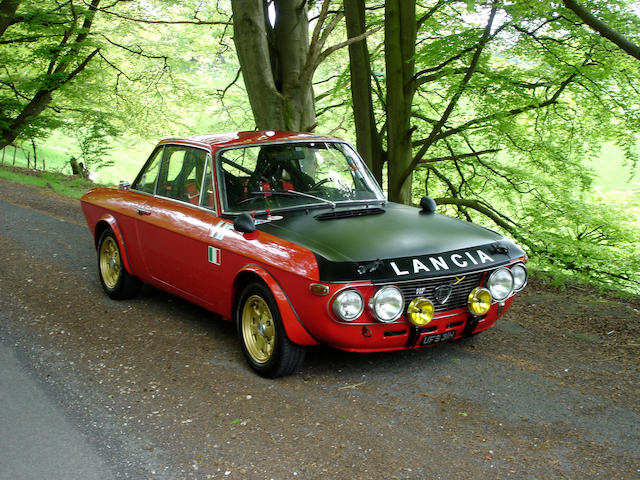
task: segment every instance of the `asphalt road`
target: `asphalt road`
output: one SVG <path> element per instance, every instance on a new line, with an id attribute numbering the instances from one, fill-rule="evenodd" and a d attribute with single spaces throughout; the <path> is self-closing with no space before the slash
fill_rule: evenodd
<path id="1" fill-rule="evenodd" d="M 274 381 L 255 376 L 244 363 L 232 326 L 206 311 L 147 286 L 138 298 L 123 302 L 110 301 L 99 288 L 93 245 L 76 203 L 55 198 L 31 201 L 0 183 L 0 479 L 182 478 L 279 479 L 353 478 L 374 479 L 579 478 L 640 479 L 640 405 L 637 348 L 614 350 L 596 336 L 554 328 L 554 317 L 570 323 L 577 307 L 530 286 L 515 308 L 492 330 L 471 339 L 419 351 L 366 355 L 349 354 L 326 348 L 313 349 L 299 374 Z M 640 315 L 631 308 L 620 304 L 621 313 L 637 323 Z"/>

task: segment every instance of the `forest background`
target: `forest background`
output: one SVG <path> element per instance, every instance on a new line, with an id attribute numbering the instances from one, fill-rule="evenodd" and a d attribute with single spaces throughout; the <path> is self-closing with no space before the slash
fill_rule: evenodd
<path id="1" fill-rule="evenodd" d="M 524 245 L 535 269 L 550 272 L 559 283 L 571 276 L 637 295 L 640 290 L 640 170 L 638 163 L 640 112 L 640 3 L 624 1 L 501 1 L 448 0 L 367 2 L 316 0 L 0 0 L 0 144 L 3 165 L 24 165 L 69 173 L 71 157 L 85 164 L 101 184 L 134 177 L 158 138 L 202 133 L 260 129 L 312 131 L 340 136 L 354 143 L 391 200 L 416 204 L 425 193 L 436 199 L 440 211 L 499 230 Z"/>

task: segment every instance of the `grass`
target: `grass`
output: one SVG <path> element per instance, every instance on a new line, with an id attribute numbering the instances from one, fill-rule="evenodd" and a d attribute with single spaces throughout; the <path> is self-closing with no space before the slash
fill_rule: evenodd
<path id="1" fill-rule="evenodd" d="M 609 143 L 603 145 L 598 159 L 590 162 L 589 166 L 595 171 L 595 186 L 605 192 L 610 192 L 618 190 L 633 190 L 640 194 L 640 164 L 635 166 L 625 164 L 623 153 L 617 146 Z"/>
<path id="2" fill-rule="evenodd" d="M 88 179 L 76 177 L 54 172 L 43 172 L 9 166 L 4 166 L 0 168 L 0 177 L 14 182 L 29 185 L 49 188 L 59 194 L 74 198 L 79 198 L 90 189 L 97 186 Z"/>
<path id="3" fill-rule="evenodd" d="M 91 172 L 95 181 L 107 185 L 117 185 L 120 180 L 127 180 L 131 182 L 153 149 L 155 142 L 146 142 L 132 139 L 128 141 L 112 142 L 112 152 L 103 160 L 110 161 L 114 164 L 107 167 L 95 169 L 89 166 Z M 69 138 L 59 134 L 52 134 L 45 143 L 37 145 L 37 169 L 41 170 L 45 165 L 46 171 L 68 175 L 72 175 L 70 161 L 72 157 L 80 158 L 80 153 Z M 25 142 L 24 148 L 14 149 L 11 145 L 3 150 L 4 158 L 0 153 L 1 166 L 19 167 L 25 169 L 34 169 L 33 148 Z"/>

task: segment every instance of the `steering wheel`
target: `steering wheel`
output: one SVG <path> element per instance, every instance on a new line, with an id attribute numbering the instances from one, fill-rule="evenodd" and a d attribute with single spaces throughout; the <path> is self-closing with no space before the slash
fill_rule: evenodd
<path id="1" fill-rule="evenodd" d="M 333 179 L 329 177 L 327 177 L 317 182 L 310 187 L 309 190 L 314 190 L 324 184 L 329 182 L 333 181 Z"/>

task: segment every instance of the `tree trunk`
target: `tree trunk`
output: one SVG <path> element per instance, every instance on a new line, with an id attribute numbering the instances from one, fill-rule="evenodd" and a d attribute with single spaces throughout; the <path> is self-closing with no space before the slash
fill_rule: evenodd
<path id="1" fill-rule="evenodd" d="M 415 2 L 408 2 L 401 0 L 392 0 L 385 3 L 386 20 L 385 25 L 385 55 L 387 82 L 386 90 L 387 138 L 388 194 L 390 200 L 407 204 L 411 203 L 411 175 L 406 178 L 403 174 L 412 162 L 411 122 L 411 109 L 414 92 L 414 59 L 417 28 Z"/>
<path id="2" fill-rule="evenodd" d="M 379 183 L 382 183 L 382 173 L 384 154 L 375 122 L 372 97 L 370 57 L 365 39 L 349 45 L 350 77 L 356 136 L 356 145 L 359 152 Z M 365 5 L 363 0 L 344 0 L 344 8 L 348 38 L 357 37 L 365 33 Z"/>
<path id="3" fill-rule="evenodd" d="M 31 119 L 36 117 L 45 109 L 52 99 L 52 91 L 38 91 L 28 104 L 24 107 L 22 111 L 7 127 L 0 129 L 0 148 L 3 148 L 16 140 L 20 133 L 23 127 L 29 123 Z"/>
<path id="4" fill-rule="evenodd" d="M 271 26 L 263 0 L 232 0 L 234 31 L 234 41 L 256 126 L 260 130 L 277 130 L 310 131 L 315 127 L 315 112 L 311 79 L 302 74 L 307 59 L 309 47 L 308 34 L 308 23 L 306 3 L 295 0 L 275 0 L 275 25 Z"/>
<path id="5" fill-rule="evenodd" d="M 15 16 L 16 10 L 19 5 L 21 0 L 0 0 L 0 36 L 1 38 L 9 26 L 13 23 Z"/>
<path id="6" fill-rule="evenodd" d="M 562 0 L 565 7 L 572 10 L 583 22 L 594 30 L 603 37 L 608 39 L 628 54 L 640 60 L 640 47 L 623 35 L 596 17 L 586 8 L 579 3 L 573 0 Z"/>
<path id="7" fill-rule="evenodd" d="M 287 129 L 291 130 L 310 131 L 315 127 L 315 118 L 314 97 L 312 85 L 312 75 L 308 77 L 303 71 L 308 58 L 309 48 L 309 28 L 306 3 L 298 0 L 275 0 L 276 19 L 274 27 L 275 51 L 278 67 L 276 85 L 285 98 L 283 106 Z"/>

